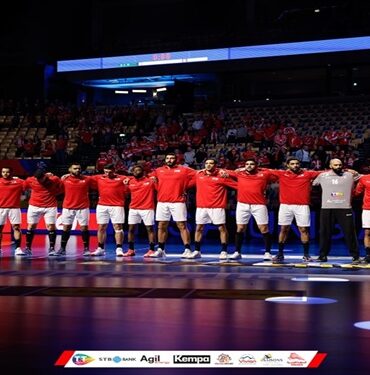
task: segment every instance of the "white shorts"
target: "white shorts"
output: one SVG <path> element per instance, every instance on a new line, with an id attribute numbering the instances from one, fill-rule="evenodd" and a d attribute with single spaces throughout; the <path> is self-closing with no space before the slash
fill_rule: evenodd
<path id="1" fill-rule="evenodd" d="M 5 225 L 7 218 L 9 218 L 9 220 L 12 225 L 21 224 L 21 210 L 18 208 L 0 208 L 0 224 L 1 226 Z"/>
<path id="2" fill-rule="evenodd" d="M 187 211 L 186 204 L 182 202 L 171 203 L 169 202 L 159 202 L 157 203 L 156 214 L 156 220 L 159 221 L 170 221 L 172 215 L 173 220 L 176 222 L 183 222 L 187 221 Z"/>
<path id="3" fill-rule="evenodd" d="M 226 218 L 225 209 L 223 208 L 197 208 L 196 211 L 196 224 L 206 224 L 211 223 L 215 225 L 219 225 L 227 223 L 226 222 Z"/>
<path id="4" fill-rule="evenodd" d="M 286 226 L 292 224 L 295 217 L 297 226 L 302 227 L 310 227 L 310 209 L 309 205 L 282 204 L 280 205 L 278 216 L 278 224 Z"/>
<path id="5" fill-rule="evenodd" d="M 43 215 L 44 219 L 46 225 L 51 224 L 56 224 L 57 214 L 57 207 L 40 207 L 32 205 L 29 205 L 27 212 L 27 223 L 30 224 L 38 224 Z"/>
<path id="6" fill-rule="evenodd" d="M 370 229 L 370 210 L 363 210 L 362 215 L 362 227 L 366 229 Z"/>
<path id="7" fill-rule="evenodd" d="M 137 209 L 131 209 L 129 210 L 128 219 L 128 223 L 129 225 L 140 224 L 142 220 L 145 226 L 152 226 L 155 224 L 154 215 L 154 209 L 143 209 L 145 210 Z"/>
<path id="8" fill-rule="evenodd" d="M 125 211 L 123 206 L 115 206 L 99 205 L 99 203 L 96 207 L 96 220 L 98 224 L 108 224 L 111 219 L 112 224 L 123 224 L 125 221 Z"/>
<path id="9" fill-rule="evenodd" d="M 255 219 L 257 225 L 264 225 L 268 224 L 268 211 L 266 205 L 260 204 L 246 204 L 238 201 L 236 209 L 236 223 L 240 225 L 244 225 L 248 224 L 252 215 Z"/>
<path id="10" fill-rule="evenodd" d="M 63 208 L 62 211 L 62 224 L 65 225 L 72 225 L 75 218 L 80 226 L 87 226 L 89 222 L 89 220 L 90 212 L 88 208 L 82 209 L 73 209 Z"/>

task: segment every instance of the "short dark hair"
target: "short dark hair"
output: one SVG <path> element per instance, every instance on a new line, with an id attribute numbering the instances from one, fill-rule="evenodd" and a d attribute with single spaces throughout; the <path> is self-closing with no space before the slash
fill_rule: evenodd
<path id="1" fill-rule="evenodd" d="M 177 159 L 177 155 L 173 152 L 168 152 L 165 154 L 165 158 L 168 156 L 175 156 Z"/>
<path id="2" fill-rule="evenodd" d="M 11 172 L 13 172 L 13 168 L 9 166 L 4 166 L 0 169 L 7 169 Z"/>
<path id="3" fill-rule="evenodd" d="M 139 164 L 137 164 L 132 167 L 132 171 L 137 168 L 141 168 L 139 169 L 144 170 L 143 166 Z"/>
<path id="4" fill-rule="evenodd" d="M 211 158 L 207 158 L 206 157 L 205 162 L 209 160 L 211 160 L 217 165 L 218 162 L 217 161 L 215 158 L 209 157 Z"/>
<path id="5" fill-rule="evenodd" d="M 251 161 L 255 163 L 256 164 L 257 164 L 257 160 L 254 158 L 248 158 L 244 160 L 246 161 L 245 162 Z"/>
<path id="6" fill-rule="evenodd" d="M 110 164 L 106 164 L 103 168 L 104 169 L 114 170 L 114 164 L 112 163 L 108 163 Z"/>
<path id="7" fill-rule="evenodd" d="M 299 162 L 301 161 L 296 157 L 294 156 L 289 156 L 286 160 L 286 164 L 288 164 L 292 161 L 295 160 Z"/>

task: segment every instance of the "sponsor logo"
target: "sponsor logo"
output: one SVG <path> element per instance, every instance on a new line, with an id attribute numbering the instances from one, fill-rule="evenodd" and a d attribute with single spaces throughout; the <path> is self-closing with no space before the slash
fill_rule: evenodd
<path id="1" fill-rule="evenodd" d="M 94 358 L 89 356 L 85 354 L 75 354 L 72 358 L 72 362 L 76 365 L 81 366 L 85 365 L 95 360 Z"/>
<path id="2" fill-rule="evenodd" d="M 140 360 L 140 362 L 146 362 L 152 364 L 169 364 L 169 362 L 167 361 L 163 361 L 161 360 L 160 355 L 149 356 L 143 355 Z"/>
<path id="3" fill-rule="evenodd" d="M 305 359 L 296 353 L 292 352 L 289 356 L 287 362 L 289 364 L 292 366 L 302 366 L 306 364 L 307 363 Z"/>
<path id="4" fill-rule="evenodd" d="M 261 360 L 262 363 L 267 364 L 278 364 L 283 363 L 283 359 L 281 358 L 274 358 L 272 354 L 268 353 L 269 354 L 265 354 Z"/>
<path id="5" fill-rule="evenodd" d="M 173 363 L 176 364 L 210 364 L 211 362 L 211 356 L 209 355 L 174 355 L 173 358 Z"/>
<path id="6" fill-rule="evenodd" d="M 115 356 L 113 357 L 99 357 L 98 361 L 99 360 L 101 362 L 113 362 L 117 363 L 130 361 L 131 362 L 137 361 L 135 357 L 125 357 Z"/>
<path id="7" fill-rule="evenodd" d="M 222 353 L 217 357 L 217 361 L 216 364 L 226 365 L 227 364 L 232 364 L 232 359 L 228 354 Z"/>
<path id="8" fill-rule="evenodd" d="M 257 362 L 254 356 L 250 354 L 245 354 L 239 358 L 239 363 L 242 364 L 255 364 Z"/>
<path id="9" fill-rule="evenodd" d="M 332 192 L 331 195 L 333 197 L 343 197 L 344 195 L 344 193 L 342 192 Z"/>

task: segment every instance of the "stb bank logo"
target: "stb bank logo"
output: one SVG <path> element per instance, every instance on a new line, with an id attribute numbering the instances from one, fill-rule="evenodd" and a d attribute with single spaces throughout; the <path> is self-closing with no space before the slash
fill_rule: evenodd
<path id="1" fill-rule="evenodd" d="M 76 365 L 80 366 L 85 365 L 95 360 L 95 359 L 87 355 L 83 354 L 75 354 L 72 358 L 73 363 Z"/>
<path id="2" fill-rule="evenodd" d="M 209 355 L 174 355 L 173 358 L 174 364 L 210 364 L 211 362 L 211 356 Z"/>

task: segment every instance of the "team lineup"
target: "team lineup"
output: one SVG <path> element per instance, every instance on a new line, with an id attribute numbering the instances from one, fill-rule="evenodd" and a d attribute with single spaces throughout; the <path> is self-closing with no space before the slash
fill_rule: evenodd
<path id="1" fill-rule="evenodd" d="M 48 256 L 53 257 L 66 255 L 66 249 L 73 222 L 77 219 L 81 232 L 84 256 L 104 256 L 108 222 L 113 224 L 117 257 L 135 257 L 135 231 L 138 224 L 142 223 L 146 226 L 148 241 L 148 250 L 143 256 L 147 258 L 165 258 L 169 223 L 171 219 L 176 222 L 184 248 L 181 258 L 197 259 L 202 257 L 201 246 L 205 224 L 213 224 L 218 227 L 221 247 L 219 260 L 236 260 L 241 258 L 244 233 L 253 215 L 264 242 L 264 260 L 279 263 L 284 263 L 284 248 L 287 241 L 290 227 L 294 220 L 299 230 L 303 253 L 303 262 L 327 262 L 331 247 L 331 239 L 335 222 L 341 226 L 353 264 L 370 263 L 370 175 L 359 176 L 356 171 L 343 169 L 341 160 L 332 158 L 328 170 L 318 171 L 302 169 L 299 159 L 292 157 L 287 158 L 285 170 L 259 168 L 254 159 L 247 159 L 244 167 L 237 170 L 218 169 L 216 159 L 206 159 L 204 169 L 197 170 L 178 164 L 174 153 L 166 153 L 163 165 L 145 176 L 143 167 L 139 165 L 133 166 L 130 177 L 116 174 L 112 165 L 105 165 L 104 174 L 89 176 L 82 175 L 81 164 L 75 162 L 70 165 L 68 174 L 59 178 L 43 169 L 38 169 L 34 175 L 23 180 L 14 176 L 11 167 L 2 167 L 0 182 L 0 246 L 4 225 L 8 219 L 12 227 L 15 244 L 14 256 L 31 256 L 33 237 L 39 221 L 43 216 L 48 233 L 49 245 Z M 321 186 L 320 234 L 319 255 L 314 261 L 310 254 L 310 208 L 311 188 L 316 185 Z M 278 238 L 278 252 L 276 256 L 271 256 L 272 238 L 269 229 L 266 190 L 271 182 L 279 182 L 279 200 L 278 223 L 280 227 Z M 226 213 L 228 189 L 234 189 L 237 193 L 235 248 L 234 253 L 228 254 L 228 230 L 226 224 Z M 365 234 L 364 239 L 365 257 L 361 260 L 351 203 L 353 196 L 363 195 L 362 225 Z M 90 205 L 89 194 L 90 190 L 97 190 L 99 197 L 96 210 L 98 247 L 90 252 L 89 211 Z M 191 236 L 187 226 L 187 191 L 192 188 L 196 189 L 196 225 L 193 250 L 191 244 Z M 26 191 L 31 191 L 27 212 L 26 243 L 23 250 L 21 246 L 21 196 Z M 55 248 L 56 240 L 57 196 L 64 195 L 62 206 L 62 231 L 59 250 Z M 127 221 L 128 227 L 128 251 L 123 251 L 125 214 L 125 201 L 129 195 L 130 201 Z M 154 221 L 158 222 L 157 234 Z"/>

